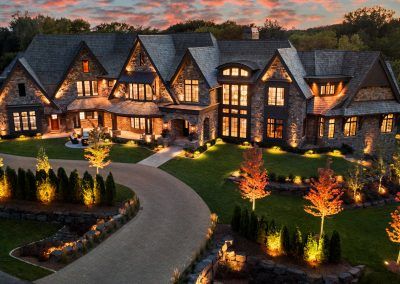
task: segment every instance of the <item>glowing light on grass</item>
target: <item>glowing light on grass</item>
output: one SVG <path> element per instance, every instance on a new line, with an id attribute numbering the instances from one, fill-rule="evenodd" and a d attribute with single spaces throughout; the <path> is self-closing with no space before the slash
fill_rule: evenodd
<path id="1" fill-rule="evenodd" d="M 293 180 L 293 183 L 296 184 L 301 184 L 302 182 L 302 178 L 299 176 L 295 176 Z"/>
<path id="2" fill-rule="evenodd" d="M 276 146 L 273 147 L 266 150 L 266 151 L 271 154 L 282 154 L 287 153 L 280 148 L 282 147 Z"/>
<path id="3" fill-rule="evenodd" d="M 333 150 L 333 151 L 328 153 L 329 156 L 338 157 L 343 157 L 344 155 L 342 154 L 340 150 Z"/>
<path id="4" fill-rule="evenodd" d="M 308 150 L 303 156 L 304 156 L 308 158 L 320 158 L 321 156 L 320 154 L 316 153 L 312 150 Z"/>

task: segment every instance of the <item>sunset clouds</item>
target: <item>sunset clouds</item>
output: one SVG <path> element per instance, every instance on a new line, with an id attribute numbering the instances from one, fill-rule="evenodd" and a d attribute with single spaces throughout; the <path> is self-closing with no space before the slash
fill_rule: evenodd
<path id="1" fill-rule="evenodd" d="M 193 0 L 189 1 L 183 0 L 9 0 L 0 2 L 0 26 L 6 26 L 14 13 L 28 11 L 32 15 L 42 14 L 57 17 L 82 18 L 89 21 L 93 26 L 103 22 L 117 21 L 124 22 L 137 26 L 150 26 L 162 29 L 178 22 L 194 19 L 212 20 L 218 22 L 229 20 L 233 20 L 241 24 L 247 24 L 254 23 L 260 25 L 264 22 L 266 18 L 276 19 L 279 23 L 287 28 L 304 28 L 335 23 L 340 21 L 345 13 L 360 7 L 380 4 L 387 8 L 394 9 L 400 17 L 400 0 L 385 0 L 383 5 L 380 0 L 357 0 L 353 1 L 343 0 L 214 0 Z"/>

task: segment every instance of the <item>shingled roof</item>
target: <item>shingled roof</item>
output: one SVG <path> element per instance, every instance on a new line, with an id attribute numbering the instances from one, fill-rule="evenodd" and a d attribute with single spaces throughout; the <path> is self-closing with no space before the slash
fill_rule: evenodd
<path id="1" fill-rule="evenodd" d="M 43 85 L 48 94 L 53 95 L 76 54 L 83 42 L 87 45 L 101 64 L 106 70 L 109 77 L 114 78 L 118 77 L 120 71 L 129 53 L 135 38 L 135 34 L 124 34 L 110 33 L 106 34 L 98 33 L 93 33 L 89 34 L 63 35 L 37 35 L 24 53 L 23 57 L 37 76 L 39 80 Z"/>

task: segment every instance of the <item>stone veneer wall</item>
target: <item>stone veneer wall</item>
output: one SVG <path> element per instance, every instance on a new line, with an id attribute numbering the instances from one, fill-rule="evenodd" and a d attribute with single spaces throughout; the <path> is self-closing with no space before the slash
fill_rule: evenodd
<path id="1" fill-rule="evenodd" d="M 387 87 L 367 87 L 369 88 L 364 88 L 360 89 L 354 98 L 354 101 L 365 101 L 384 100 L 394 100 L 395 98 L 391 89 Z"/>
<path id="2" fill-rule="evenodd" d="M 76 81 L 97 80 L 97 76 L 103 75 L 100 65 L 94 60 L 90 54 L 86 49 L 82 49 L 77 57 L 70 70 L 60 87 L 55 96 L 55 102 L 65 111 L 67 107 L 71 102 L 77 98 L 77 92 Z M 89 60 L 89 73 L 83 73 L 82 60 Z M 109 95 L 98 91 L 100 97 L 101 96 L 107 97 Z M 102 85 L 101 81 L 98 81 L 98 87 Z"/>
<path id="3" fill-rule="evenodd" d="M 52 109 L 52 107 L 49 101 L 40 90 L 37 86 L 20 66 L 17 66 L 0 94 L 0 136 L 1 132 L 5 132 L 9 135 L 9 124 L 7 114 L 7 105 L 17 105 L 22 107 L 26 105 L 38 104 L 43 106 L 45 113 L 49 113 Z M 26 97 L 19 97 L 18 87 L 18 83 L 24 83 L 26 90 Z M 47 130 L 48 126 L 48 122 L 46 118 L 42 116 L 43 117 L 42 122 L 38 121 L 38 125 L 41 123 L 43 131 Z"/>

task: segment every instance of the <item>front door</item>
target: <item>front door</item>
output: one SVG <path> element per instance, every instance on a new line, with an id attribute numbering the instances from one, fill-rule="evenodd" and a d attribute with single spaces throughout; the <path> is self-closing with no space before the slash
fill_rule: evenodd
<path id="1" fill-rule="evenodd" d="M 60 129 L 59 126 L 59 120 L 58 115 L 51 115 L 50 120 L 50 124 L 52 132 L 53 131 L 58 131 Z"/>
<path id="2" fill-rule="evenodd" d="M 189 136 L 189 122 L 185 120 L 182 120 L 183 126 L 182 124 L 183 132 L 183 136 L 185 137 Z"/>
<path id="3" fill-rule="evenodd" d="M 98 115 L 98 123 L 99 127 L 104 127 L 104 114 L 101 112 L 99 112 Z"/>

